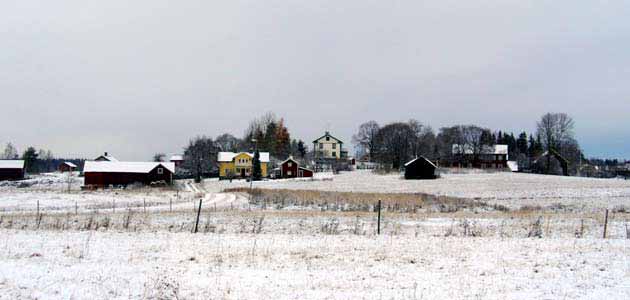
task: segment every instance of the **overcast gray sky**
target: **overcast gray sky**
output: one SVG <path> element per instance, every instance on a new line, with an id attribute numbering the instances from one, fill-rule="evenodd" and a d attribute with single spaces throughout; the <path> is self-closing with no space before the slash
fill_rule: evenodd
<path id="1" fill-rule="evenodd" d="M 436 128 L 459 123 L 473 123 L 496 129 L 533 131 L 538 118 L 547 111 L 567 112 L 575 118 L 577 136 L 588 156 L 630 157 L 630 1 L 460 1 L 370 1 L 366 0 L 324 1 L 237 1 L 84 1 L 0 1 L 0 143 L 13 142 L 22 151 L 27 144 L 50 149 L 58 156 L 94 157 L 106 150 L 123 160 L 150 159 L 153 152 L 179 153 L 190 137 L 200 134 L 215 136 L 226 131 L 241 137 L 249 120 L 269 110 L 285 118 L 292 135 L 310 142 L 328 128 L 348 143 L 359 124 L 369 119 L 385 122 L 415 118 Z"/>

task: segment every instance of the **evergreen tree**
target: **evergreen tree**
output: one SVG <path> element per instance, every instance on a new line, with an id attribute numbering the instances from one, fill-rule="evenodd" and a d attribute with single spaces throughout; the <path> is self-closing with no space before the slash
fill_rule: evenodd
<path id="1" fill-rule="evenodd" d="M 297 146 L 297 151 L 301 159 L 302 157 L 302 160 L 305 156 L 307 151 L 303 141 L 301 140 L 299 140 Z"/>
<path id="2" fill-rule="evenodd" d="M 252 176 L 254 181 L 258 181 L 262 179 L 262 172 L 260 158 L 260 154 L 258 150 L 256 150 L 252 162 Z"/>
<path id="3" fill-rule="evenodd" d="M 284 125 L 284 120 L 281 118 L 276 127 L 275 132 L 275 140 L 274 138 L 275 146 L 275 156 L 283 158 L 288 156 L 291 152 L 291 143 L 290 136 L 288 130 Z"/>
<path id="4" fill-rule="evenodd" d="M 504 144 L 504 140 L 502 131 L 499 131 L 497 135 L 496 144 Z"/>
<path id="5" fill-rule="evenodd" d="M 519 154 L 523 154 L 527 155 L 528 153 L 528 142 L 527 133 L 525 132 L 521 132 L 523 133 L 520 133 L 519 137 L 516 142 L 516 149 Z"/>
<path id="6" fill-rule="evenodd" d="M 37 170 L 38 171 L 36 167 L 38 156 L 36 149 L 33 147 L 28 147 L 26 151 L 24 153 L 22 157 L 24 161 L 26 172 L 31 173 L 37 173 Z"/>

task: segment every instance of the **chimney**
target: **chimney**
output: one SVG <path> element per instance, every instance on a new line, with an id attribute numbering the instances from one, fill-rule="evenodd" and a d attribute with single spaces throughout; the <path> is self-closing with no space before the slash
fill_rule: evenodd
<path id="1" fill-rule="evenodd" d="M 108 152 L 104 152 L 104 156 L 107 157 L 108 156 Z"/>

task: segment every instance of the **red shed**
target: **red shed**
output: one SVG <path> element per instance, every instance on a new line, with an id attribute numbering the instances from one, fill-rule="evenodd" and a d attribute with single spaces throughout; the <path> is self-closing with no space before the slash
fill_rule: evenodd
<path id="1" fill-rule="evenodd" d="M 280 169 L 282 178 L 287 178 L 308 177 L 313 177 L 313 171 L 304 167 L 300 167 L 299 162 L 292 158 L 294 157 L 290 157 L 281 163 Z"/>
<path id="2" fill-rule="evenodd" d="M 0 181 L 7 180 L 17 180 L 24 179 L 25 174 L 24 165 L 24 160 L 0 160 Z"/>
<path id="3" fill-rule="evenodd" d="M 299 163 L 292 158 L 294 157 L 289 157 L 288 159 L 282 162 L 280 167 L 281 171 L 281 177 L 284 178 L 294 178 L 298 177 L 298 175 Z"/>
<path id="4" fill-rule="evenodd" d="M 154 162 L 118 162 L 96 161 L 86 161 L 84 168 L 84 175 L 85 179 L 84 184 L 88 186 L 106 187 L 112 185 L 120 185 L 125 186 L 131 184 L 138 183 L 147 185 L 154 183 L 163 182 L 167 184 L 172 184 L 172 179 L 175 168 L 174 163 Z"/>
<path id="5" fill-rule="evenodd" d="M 63 162 L 63 163 L 59 165 L 58 169 L 61 173 L 68 172 L 72 172 L 76 170 L 77 168 L 77 167 L 74 163 L 68 162 Z"/>
<path id="6" fill-rule="evenodd" d="M 308 178 L 313 177 L 314 171 L 303 167 L 299 167 L 298 173 L 298 177 L 306 177 Z"/>

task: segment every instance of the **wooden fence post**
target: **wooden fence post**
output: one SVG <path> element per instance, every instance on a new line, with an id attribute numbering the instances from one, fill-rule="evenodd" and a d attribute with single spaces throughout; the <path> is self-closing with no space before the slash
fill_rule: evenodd
<path id="1" fill-rule="evenodd" d="M 609 211 L 610 210 L 606 209 L 605 214 L 605 220 L 604 225 L 603 238 L 606 239 L 607 235 L 607 229 L 608 217 Z"/>
<path id="2" fill-rule="evenodd" d="M 79 214 L 78 213 L 78 203 L 79 202 L 75 201 L 75 215 Z"/>
<path id="3" fill-rule="evenodd" d="M 37 201 L 37 218 L 39 218 L 40 212 L 40 204 L 38 199 Z"/>
<path id="4" fill-rule="evenodd" d="M 113 213 L 115 213 L 115 199 L 113 199 L 112 205 Z"/>
<path id="5" fill-rule="evenodd" d="M 380 235 L 381 229 L 380 231 L 381 215 L 381 208 L 382 204 L 380 199 L 378 202 L 378 208 L 377 227 L 377 235 Z"/>
<path id="6" fill-rule="evenodd" d="M 199 206 L 197 211 L 197 215 L 194 229 L 194 233 L 197 233 L 198 231 L 198 227 L 200 216 L 201 209 L 202 205 L 202 200 L 204 199 L 200 199 L 199 202 Z"/>

